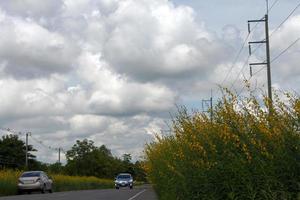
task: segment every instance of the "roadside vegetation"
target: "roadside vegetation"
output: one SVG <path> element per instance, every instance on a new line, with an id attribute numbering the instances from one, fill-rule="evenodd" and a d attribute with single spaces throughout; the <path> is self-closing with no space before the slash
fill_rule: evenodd
<path id="1" fill-rule="evenodd" d="M 206 114 L 198 112 L 189 112 L 183 106 L 173 120 L 172 128 L 173 134 L 169 136 L 157 136 L 156 141 L 146 146 L 145 153 L 146 160 L 145 168 L 161 200 L 226 199 L 300 199 L 300 98 L 286 94 L 280 98 L 276 96 L 271 114 L 267 110 L 269 103 L 268 99 L 258 100 L 252 95 L 247 98 L 241 99 L 227 90 L 224 96 L 213 109 L 213 119 L 209 118 Z M 284 102 L 279 99 L 285 98 Z"/>
<path id="2" fill-rule="evenodd" d="M 52 178 L 54 182 L 54 190 L 55 192 L 64 191 L 94 189 L 99 189 L 112 188 L 113 186 L 113 180 L 109 179 L 101 179 L 94 177 L 81 177 L 77 176 L 57 175 L 50 175 Z M 17 170 L 0 170 L 0 196 L 15 195 L 17 194 L 17 181 L 22 172 Z"/>
<path id="3" fill-rule="evenodd" d="M 25 166 L 25 160 L 26 150 L 25 143 L 19 139 L 17 135 L 4 135 L 0 140 L 0 196 L 11 195 L 15 195 L 17 191 L 18 178 L 23 171 L 44 171 L 53 178 L 54 192 L 63 191 L 95 189 L 114 188 L 114 178 L 118 173 L 125 172 L 132 174 L 137 185 L 146 181 L 146 177 L 145 172 L 142 167 L 142 163 L 137 160 L 134 164 L 130 154 L 125 154 L 120 158 L 113 156 L 110 150 L 104 145 L 99 147 L 95 145 L 93 141 L 85 139 L 81 141 L 79 140 L 74 144 L 70 150 L 66 152 L 66 162 L 65 166 L 60 163 L 49 164 L 38 161 L 34 155 L 37 150 L 31 145 L 29 145 L 29 164 L 27 169 Z"/>

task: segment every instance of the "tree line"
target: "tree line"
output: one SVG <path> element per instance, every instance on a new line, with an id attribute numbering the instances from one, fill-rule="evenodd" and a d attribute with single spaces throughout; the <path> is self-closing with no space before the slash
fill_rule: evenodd
<path id="1" fill-rule="evenodd" d="M 82 176 L 94 176 L 100 178 L 114 178 L 118 173 L 123 172 L 131 173 L 137 181 L 146 181 L 146 175 L 142 167 L 143 163 L 140 161 L 132 162 L 132 158 L 130 154 L 125 154 L 120 158 L 113 156 L 110 149 L 103 145 L 99 147 L 95 145 L 94 141 L 85 139 L 83 140 L 77 140 L 70 150 L 66 151 L 66 162 L 65 166 L 60 163 L 49 164 L 38 161 L 34 154 L 37 150 L 32 145 L 28 145 L 28 166 L 26 169 L 25 165 L 26 145 L 17 135 L 5 135 L 0 138 L 0 168 L 26 170 L 41 170 L 46 171 L 51 174 L 60 174 Z"/>

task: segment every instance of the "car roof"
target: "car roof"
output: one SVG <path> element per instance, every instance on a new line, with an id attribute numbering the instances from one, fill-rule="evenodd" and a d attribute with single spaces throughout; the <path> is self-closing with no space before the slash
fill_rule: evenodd
<path id="1" fill-rule="evenodd" d="M 42 171 L 24 171 L 26 172 L 22 172 L 25 173 L 45 173 Z"/>
<path id="2" fill-rule="evenodd" d="M 118 174 L 118 176 L 123 175 L 127 175 L 131 176 L 131 174 L 129 173 L 122 173 Z"/>
<path id="3" fill-rule="evenodd" d="M 32 173 L 45 174 L 45 172 L 41 171 L 26 171 L 22 173 L 22 175 Z"/>

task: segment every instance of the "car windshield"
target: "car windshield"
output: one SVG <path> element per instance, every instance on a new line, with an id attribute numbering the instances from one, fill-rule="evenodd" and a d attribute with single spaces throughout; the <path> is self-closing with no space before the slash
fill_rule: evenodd
<path id="1" fill-rule="evenodd" d="M 29 172 L 22 174 L 21 178 L 22 177 L 39 177 L 40 176 L 40 172 Z"/>
<path id="2" fill-rule="evenodd" d="M 130 179 L 132 177 L 129 175 L 120 175 L 116 178 L 119 179 Z"/>

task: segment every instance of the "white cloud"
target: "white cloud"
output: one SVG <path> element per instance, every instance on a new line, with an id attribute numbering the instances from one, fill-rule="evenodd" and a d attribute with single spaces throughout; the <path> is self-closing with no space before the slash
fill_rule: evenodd
<path id="1" fill-rule="evenodd" d="M 121 76 L 110 71 L 110 66 L 104 61 L 102 61 L 100 55 L 93 55 L 90 53 L 84 53 L 79 59 L 80 66 L 78 69 L 78 74 L 83 82 L 90 82 L 90 87 L 93 88 L 89 102 L 91 112 L 103 115 L 133 115 L 142 112 L 162 112 L 167 111 L 171 108 L 176 97 L 176 94 L 166 87 L 162 85 L 151 83 L 139 83 L 133 82 L 129 79 L 123 76 Z"/>
<path id="2" fill-rule="evenodd" d="M 298 39 L 299 39 L 300 25 L 300 14 L 292 17 L 277 31 L 276 31 L 271 39 L 272 55 L 273 58 L 278 55 L 290 45 Z M 298 79 L 300 75 L 299 63 L 300 47 L 300 43 L 299 41 L 276 61 L 274 63 L 273 67 L 275 74 L 281 74 L 276 76 L 280 81 L 284 81 L 288 78 L 295 77 L 291 79 Z"/>
<path id="3" fill-rule="evenodd" d="M 154 80 L 166 77 L 166 78 L 190 75 L 188 76 L 200 76 L 211 70 L 211 65 L 218 62 L 218 58 L 225 56 L 219 53 L 226 48 L 215 39 L 205 28 L 203 24 L 200 25 L 195 22 L 195 14 L 191 8 L 183 6 L 175 7 L 171 2 L 165 1 L 123 1 L 115 12 L 110 15 L 109 20 L 109 24 L 111 28 L 111 32 L 110 36 L 105 44 L 104 55 L 115 68 L 118 72 L 126 74 L 139 80 Z"/>
<path id="4" fill-rule="evenodd" d="M 86 134 L 91 134 L 100 133 L 107 129 L 107 128 L 112 121 L 113 120 L 108 117 L 92 115 L 75 115 L 69 120 L 71 131 L 73 136 L 76 135 L 80 134 L 82 135 L 89 136 Z"/>
<path id="5" fill-rule="evenodd" d="M 95 140 L 98 145 L 105 144 L 117 154 L 133 153 L 136 158 L 142 151 L 144 143 L 151 141 L 154 133 L 158 133 L 166 126 L 165 122 L 169 119 L 169 113 L 180 100 L 198 102 L 209 95 L 210 88 L 224 78 L 236 52 L 235 47 L 241 45 L 241 32 L 233 25 L 224 28 L 222 37 L 208 30 L 204 22 L 199 20 L 199 13 L 190 7 L 177 5 L 168 0 L 61 0 L 46 1 L 32 0 L 14 0 L 0 2 L 0 102 L 0 118 L 1 124 L 20 130 L 31 130 L 34 135 L 49 145 L 68 149 L 79 139 L 89 138 Z M 280 35 L 285 38 L 290 38 L 292 33 L 297 32 L 297 18 L 286 25 L 292 28 L 280 30 Z M 38 155 L 40 159 L 56 161 L 57 153 L 38 147 L 39 151 Z M 229 84 L 242 66 L 244 60 L 239 60 L 230 77 Z M 298 53 L 294 54 L 293 61 L 296 67 Z M 277 49 L 284 47 L 279 42 L 273 47 Z"/>
<path id="6" fill-rule="evenodd" d="M 44 1 L 36 0 L 10 0 L 8 1 L 2 1 L 1 3 L 1 7 L 2 7 L 9 13 L 13 15 L 20 15 L 26 17 L 50 17 L 56 14 L 60 11 L 63 4 L 63 0 L 42 0 Z"/>
<path id="7" fill-rule="evenodd" d="M 210 71 L 214 69 L 214 65 L 227 57 L 228 52 L 222 53 L 228 47 L 205 28 L 204 24 L 195 22 L 196 14 L 192 8 L 185 6 L 175 6 L 172 2 L 165 0 L 126 0 L 122 1 L 112 0 L 63 0 L 47 1 L 43 2 L 31 0 L 21 1 L 0 2 L 0 20 L 0 94 L 1 98 L 0 111 L 0 120 L 4 126 L 21 130 L 29 130 L 39 139 L 45 141 L 46 146 L 70 148 L 77 139 L 91 138 L 95 140 L 98 145 L 105 144 L 118 155 L 125 153 L 133 153 L 135 157 L 141 153 L 145 143 L 153 139 L 153 134 L 163 127 L 180 94 L 184 95 L 187 88 L 186 83 L 192 83 L 195 78 L 204 77 Z M 39 149 L 38 156 L 44 160 L 57 157 L 57 153 L 37 145 Z"/>
<path id="8" fill-rule="evenodd" d="M 48 79 L 30 80 L 17 81 L 11 78 L 1 79 L 0 82 L 0 94 L 1 98 L 0 111 L 0 117 L 2 120 L 6 118 L 22 118 L 38 116 L 47 116 L 59 113 L 64 113 L 64 105 L 60 100 L 60 91 L 64 84 L 59 77 L 53 77 Z"/>
<path id="9" fill-rule="evenodd" d="M 54 73 L 63 73 L 69 71 L 72 66 L 72 58 L 77 55 L 78 49 L 69 40 L 58 33 L 54 32 L 51 32 L 30 20 L 25 20 L 17 17 L 4 16 L 0 22 L 1 27 L 0 34 L 0 58 L 5 64 L 5 71 L 10 75 L 23 78 L 29 78 L 45 76 Z"/>

